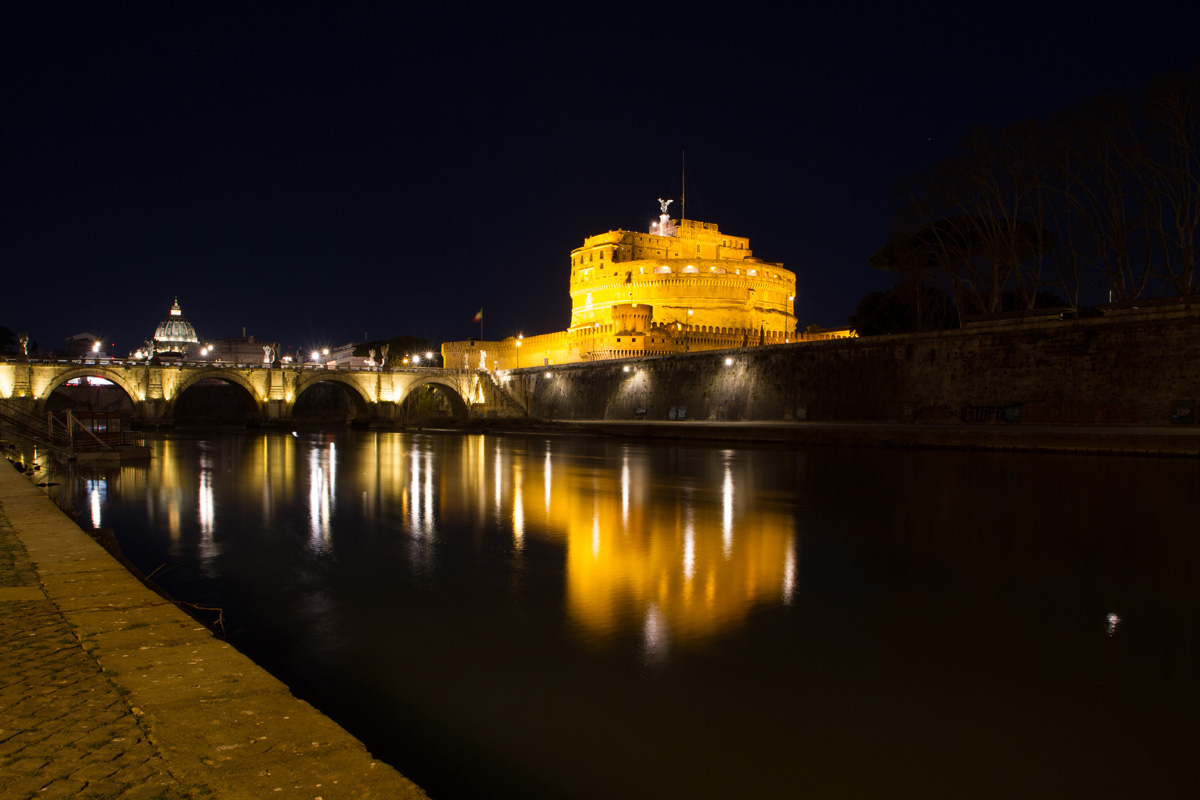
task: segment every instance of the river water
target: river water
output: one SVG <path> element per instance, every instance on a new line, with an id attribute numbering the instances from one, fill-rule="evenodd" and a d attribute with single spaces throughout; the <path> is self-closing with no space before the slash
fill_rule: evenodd
<path id="1" fill-rule="evenodd" d="M 1191 796 L 1200 741 L 1200 554 L 1196 508 L 1200 464 L 1190 460 L 824 448 L 738 447 L 573 437 L 343 431 L 329 432 L 177 432 L 152 438 L 153 461 L 110 467 L 63 466 L 50 477 L 85 526 L 111 528 L 126 555 L 178 599 L 222 609 L 228 639 L 440 800 L 456 798 Z"/>

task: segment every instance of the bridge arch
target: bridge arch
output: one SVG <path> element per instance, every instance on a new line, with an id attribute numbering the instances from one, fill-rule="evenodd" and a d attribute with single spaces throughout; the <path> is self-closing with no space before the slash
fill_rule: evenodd
<path id="1" fill-rule="evenodd" d="M 95 365 L 81 365 L 54 375 L 42 388 L 36 397 L 36 413 L 40 415 L 45 412 L 47 402 L 55 391 L 68 382 L 77 378 L 98 377 L 108 381 L 120 388 L 128 397 L 132 404 L 136 414 L 144 398 L 144 393 L 139 383 L 129 380 L 125 375 L 126 370 L 97 364 Z"/>
<path id="2" fill-rule="evenodd" d="M 190 371 L 175 385 L 167 402 L 164 416 L 175 419 L 180 399 L 188 390 L 204 382 L 215 380 L 240 388 L 244 393 L 248 402 L 247 409 L 252 409 L 259 419 L 265 418 L 259 388 L 238 370 L 214 368 Z"/>
<path id="3" fill-rule="evenodd" d="M 359 373 L 346 373 L 330 370 L 304 371 L 295 383 L 291 397 L 286 404 L 286 412 L 289 417 L 293 417 L 296 403 L 304 392 L 321 383 L 333 383 L 344 389 L 351 402 L 354 414 L 353 419 L 360 421 L 370 420 L 373 399 L 364 390 L 360 378 L 356 377 Z"/>
<path id="4" fill-rule="evenodd" d="M 439 390 L 446 399 L 455 418 L 462 420 L 466 420 L 470 417 L 469 406 L 460 393 L 460 388 L 454 380 L 434 375 L 428 375 L 420 378 L 405 387 L 403 394 L 397 400 L 397 404 L 402 404 L 415 394 L 422 386 L 432 386 Z"/>
<path id="5" fill-rule="evenodd" d="M 236 371 L 225 369 L 205 369 L 207 370 L 190 371 L 176 386 L 168 403 L 173 406 L 178 397 L 199 382 L 214 379 L 239 386 L 244 389 L 254 401 L 256 405 L 261 406 L 260 400 L 257 389 L 250 381 Z"/>

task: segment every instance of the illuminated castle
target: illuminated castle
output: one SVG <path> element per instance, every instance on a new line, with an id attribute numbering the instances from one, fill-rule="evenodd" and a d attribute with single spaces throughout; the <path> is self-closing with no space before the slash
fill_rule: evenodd
<path id="1" fill-rule="evenodd" d="M 477 340 L 446 343 L 442 348 L 445 367 L 492 370 L 784 343 L 802 340 L 840 338 L 849 334 L 845 330 L 797 333 L 794 312 L 796 276 L 780 264 L 754 258 L 748 239 L 721 233 L 716 223 L 671 219 L 667 211 L 672 200 L 660 201 L 661 214 L 647 234 L 618 230 L 592 236 L 571 253 L 570 293 L 572 306 L 570 329 L 557 333 L 487 342 Z"/>

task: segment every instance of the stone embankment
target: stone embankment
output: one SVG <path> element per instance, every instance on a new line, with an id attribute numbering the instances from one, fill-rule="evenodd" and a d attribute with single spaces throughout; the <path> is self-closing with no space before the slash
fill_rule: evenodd
<path id="1" fill-rule="evenodd" d="M 316 709 L 291 695 L 286 686 L 136 579 L 21 474 L 0 463 L 0 757 L 0 798 L 121 798 L 127 800 L 171 800 L 196 797 L 317 800 L 341 798 L 425 798 L 425 794 L 393 768 L 372 758 L 363 745 Z"/>
<path id="2" fill-rule="evenodd" d="M 1039 425 L 1197 425 L 1195 406 L 1200 396 L 1200 304 L 1182 303 L 1121 311 L 1105 317 L 1073 320 L 1001 320 L 948 331 L 781 345 L 516 370 L 501 376 L 501 386 L 530 417 L 551 420 L 604 420 L 711 421 L 908 422 L 935 426 L 966 425 L 982 428 Z"/>

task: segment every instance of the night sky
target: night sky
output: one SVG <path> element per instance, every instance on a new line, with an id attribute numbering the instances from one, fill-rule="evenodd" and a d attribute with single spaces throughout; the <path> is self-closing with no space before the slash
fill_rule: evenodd
<path id="1" fill-rule="evenodd" d="M 46 351 L 81 331 L 99 335 L 123 356 L 148 340 L 176 297 L 204 340 L 249 334 L 300 349 L 408 334 L 439 342 L 479 336 L 471 317 L 483 307 L 485 339 L 562 330 L 569 324 L 569 252 L 587 236 L 618 228 L 643 230 L 658 211 L 657 197 L 681 199 L 681 153 L 686 150 L 687 214 L 749 239 L 757 257 L 782 263 L 797 274 L 799 324 L 844 325 L 862 295 L 892 282 L 866 262 L 886 238 L 903 178 L 949 154 L 970 128 L 1046 117 L 1095 95 L 1132 90 L 1197 58 L 1196 11 L 1149 17 L 1070 14 L 1040 6 L 962 6 L 951 14 L 925 7 L 843 4 L 841 9 L 757 13 L 695 5 L 572 5 L 548 12 L 507 4 L 420 3 L 254 4 L 166 3 L 148 5 L 39 3 L 0 20 L 0 325 L 28 333 Z"/>

